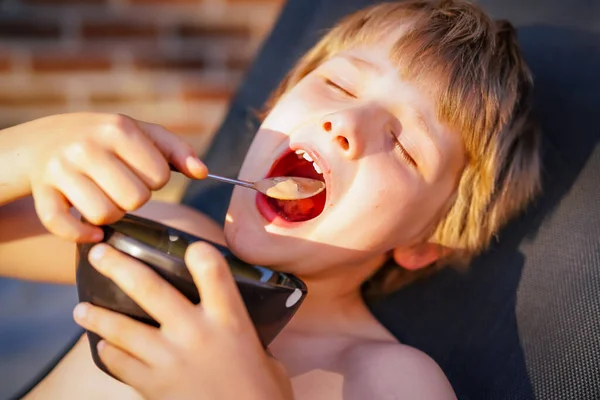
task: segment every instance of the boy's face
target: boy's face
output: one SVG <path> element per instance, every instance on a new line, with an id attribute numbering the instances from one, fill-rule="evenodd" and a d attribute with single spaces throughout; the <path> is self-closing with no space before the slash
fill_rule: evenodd
<path id="1" fill-rule="evenodd" d="M 400 78 L 397 67 L 388 57 L 389 49 L 380 43 L 378 48 L 372 45 L 341 52 L 314 70 L 278 101 L 260 128 L 246 157 L 239 178 L 251 181 L 274 175 L 322 177 L 326 183 L 326 192 L 318 197 L 303 202 L 285 203 L 269 200 L 252 190 L 236 188 L 232 197 L 225 229 L 228 241 L 233 251 L 248 262 L 278 268 L 301 275 L 307 275 L 338 265 L 356 265 L 379 259 L 388 251 L 399 246 L 410 246 L 424 240 L 449 206 L 465 161 L 462 142 L 459 134 L 448 130 L 436 119 L 436 104 L 426 92 Z M 301 155 L 303 150 L 315 161 L 316 168 Z"/>

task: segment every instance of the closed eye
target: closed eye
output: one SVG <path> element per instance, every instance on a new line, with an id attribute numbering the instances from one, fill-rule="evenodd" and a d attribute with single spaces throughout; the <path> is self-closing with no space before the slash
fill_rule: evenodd
<path id="1" fill-rule="evenodd" d="M 415 161 L 401 143 L 398 139 L 398 137 L 392 132 L 391 131 L 391 135 L 393 139 L 395 149 L 399 152 L 401 156 L 411 167 L 415 168 L 419 167 Z"/>
<path id="2" fill-rule="evenodd" d="M 341 93 L 346 96 L 354 98 L 358 98 L 355 95 L 330 79 L 326 78 L 325 81 L 326 85 L 327 85 L 336 91 Z"/>

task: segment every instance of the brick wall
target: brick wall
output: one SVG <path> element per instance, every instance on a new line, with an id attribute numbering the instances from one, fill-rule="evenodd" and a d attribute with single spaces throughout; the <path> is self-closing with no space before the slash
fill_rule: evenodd
<path id="1" fill-rule="evenodd" d="M 230 98 L 278 14 L 284 0 L 0 0 L 0 127 L 5 127 L 50 114 L 78 111 L 118 112 L 140 119 L 161 124 L 186 137 L 199 152 L 203 151 L 224 116 Z M 176 198 L 181 190 L 180 180 L 174 174 L 175 182 L 170 193 L 162 192 L 164 199 Z"/>

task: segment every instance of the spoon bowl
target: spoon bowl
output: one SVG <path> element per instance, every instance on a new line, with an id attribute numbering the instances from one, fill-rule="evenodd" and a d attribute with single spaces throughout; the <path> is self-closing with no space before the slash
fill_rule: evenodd
<path id="1" fill-rule="evenodd" d="M 269 197 L 281 200 L 299 200 L 312 197 L 322 192 L 325 188 L 325 183 L 319 180 L 310 178 L 302 177 L 284 176 L 265 178 L 255 182 L 251 182 L 228 178 L 208 173 L 207 178 L 248 188 L 253 189 Z M 172 171 L 179 172 L 173 165 L 169 165 Z"/>
<path id="2" fill-rule="evenodd" d="M 321 181 L 309 178 L 301 177 L 293 177 L 286 176 L 282 177 L 275 177 L 263 179 L 254 183 L 254 188 L 267 196 L 281 200 L 298 200 L 312 197 L 321 192 L 325 189 L 325 184 Z"/>

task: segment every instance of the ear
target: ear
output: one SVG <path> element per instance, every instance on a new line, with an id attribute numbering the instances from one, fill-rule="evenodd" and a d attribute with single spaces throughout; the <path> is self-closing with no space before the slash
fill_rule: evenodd
<path id="1" fill-rule="evenodd" d="M 398 265 L 408 270 L 415 271 L 426 267 L 441 258 L 449 254 L 450 249 L 438 244 L 430 243 L 421 243 L 410 247 L 398 247 L 393 250 L 393 258 Z"/>

